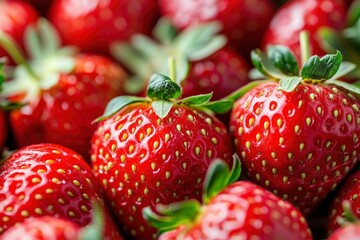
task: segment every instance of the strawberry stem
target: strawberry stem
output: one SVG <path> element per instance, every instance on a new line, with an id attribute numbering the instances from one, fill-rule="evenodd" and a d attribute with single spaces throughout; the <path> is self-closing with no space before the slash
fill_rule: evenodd
<path id="1" fill-rule="evenodd" d="M 309 32 L 304 30 L 302 31 L 301 31 L 299 36 L 300 40 L 301 56 L 301 65 L 304 66 L 304 65 L 309 58 L 310 58 L 311 54 L 310 47 Z"/>
<path id="2" fill-rule="evenodd" d="M 171 56 L 168 60 L 169 72 L 169 76 L 171 80 L 176 82 L 176 66 L 175 59 L 172 57 Z"/>
<path id="3" fill-rule="evenodd" d="M 31 75 L 35 78 L 37 78 L 36 74 L 33 72 L 28 63 L 26 59 L 18 46 L 14 40 L 8 35 L 3 32 L 1 32 L 0 35 L 0 45 L 10 56 L 18 65 L 23 65 Z"/>

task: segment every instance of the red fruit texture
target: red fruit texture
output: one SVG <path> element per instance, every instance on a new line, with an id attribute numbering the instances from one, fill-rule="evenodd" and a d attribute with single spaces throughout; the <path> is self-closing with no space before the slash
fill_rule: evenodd
<path id="1" fill-rule="evenodd" d="M 344 226 L 335 231 L 332 235 L 329 236 L 328 240 L 353 240 L 360 239 L 360 225 L 358 224 L 348 224 Z"/>
<path id="2" fill-rule="evenodd" d="M 267 82 L 249 91 L 235 103 L 232 111 L 230 126 L 237 152 L 241 158 L 244 168 L 251 179 L 260 185 L 292 203 L 306 215 L 310 213 L 330 191 L 334 190 L 359 160 L 360 156 L 360 101 L 350 93 L 344 92 L 331 85 L 321 85 L 299 84 L 293 92 L 279 91 L 279 83 Z"/>
<path id="3" fill-rule="evenodd" d="M 124 41 L 129 40 L 132 35 L 136 33 L 140 33 L 149 34 L 155 23 L 158 17 L 157 10 L 157 0 L 89 0 L 85 1 L 73 0 L 55 0 L 50 10 L 49 18 L 58 30 L 65 44 L 75 45 L 79 47 L 82 51 L 89 52 L 107 54 L 109 51 L 109 44 L 116 41 Z"/>
<path id="4" fill-rule="evenodd" d="M 169 18 L 176 27 L 180 29 L 183 29 L 196 24 L 214 21 L 219 21 L 223 27 L 222 33 L 227 37 L 230 45 L 237 49 L 248 58 L 251 50 L 256 47 L 259 47 L 265 31 L 275 11 L 275 7 L 271 0 L 254 0 L 252 1 L 242 0 L 184 0 L 180 1 L 176 0 L 160 0 L 159 2 L 160 10 L 165 17 Z"/>
<path id="5" fill-rule="evenodd" d="M 345 26 L 346 20 L 346 9 L 342 1 L 343 0 L 323 0 L 319 1 L 309 0 L 291 0 L 280 8 L 272 19 L 263 39 L 262 47 L 265 48 L 269 45 L 284 45 L 288 47 L 292 50 L 299 60 L 301 59 L 299 35 L 302 30 L 307 30 L 310 34 L 311 55 L 323 56 L 327 53 L 321 48 L 321 39 L 317 33 L 318 30 L 322 27 L 329 27 L 340 31 Z"/>
<path id="6" fill-rule="evenodd" d="M 92 163 L 95 174 L 104 188 L 113 210 L 126 233 L 133 239 L 148 239 L 156 237 L 156 230 L 149 225 L 142 216 L 142 208 L 149 206 L 154 207 L 158 203 L 167 204 L 190 198 L 201 199 L 203 181 L 209 164 L 216 158 L 220 158 L 230 164 L 231 153 L 231 140 L 224 125 L 211 115 L 182 106 L 173 106 L 168 115 L 162 119 L 157 116 L 149 103 L 140 103 L 126 106 L 112 117 L 100 123 L 92 141 Z"/>
<path id="7" fill-rule="evenodd" d="M 344 200 L 349 201 L 351 207 L 351 211 L 358 217 L 360 218 L 360 197 L 359 199 L 360 191 L 360 170 L 356 171 L 346 178 L 346 180 L 342 184 L 338 190 L 336 197 L 333 201 L 331 205 L 331 213 L 329 219 L 329 224 L 328 229 L 330 233 L 334 232 L 334 231 L 340 227 L 340 226 L 337 220 L 338 217 L 342 217 L 344 210 L 342 204 Z"/>
<path id="8" fill-rule="evenodd" d="M 199 95 L 213 92 L 212 100 L 218 100 L 228 95 L 249 82 L 247 74 L 250 68 L 244 58 L 233 50 L 229 48 L 223 48 L 203 60 L 192 62 L 189 74 L 183 83 L 183 92 L 182 96 L 185 97 Z"/>
<path id="9" fill-rule="evenodd" d="M 194 240 L 201 239 L 214 240 L 242 239 L 247 240 L 255 239 L 270 240 L 279 239 L 308 240 L 312 239 L 311 233 L 303 216 L 295 207 L 288 202 L 281 199 L 270 192 L 250 182 L 244 181 L 240 181 L 230 185 L 211 200 L 208 205 L 204 206 L 199 217 L 191 227 L 183 226 L 174 231 L 171 231 L 160 236 L 159 240 L 175 240 L 180 235 L 181 239 Z"/>
<path id="10" fill-rule="evenodd" d="M 62 218 L 70 221 L 81 226 L 86 226 L 91 222 L 93 201 L 98 201 L 103 203 L 103 198 L 102 191 L 91 169 L 83 159 L 79 155 L 67 148 L 53 144 L 41 144 L 37 145 L 32 145 L 19 150 L 4 161 L 0 168 L 0 234 L 15 225 L 24 221 L 30 217 L 45 216 L 52 216 Z M 113 240 L 122 239 L 113 221 L 109 212 L 105 210 L 104 217 L 104 221 L 105 227 L 104 231 L 105 239 Z"/>
<path id="11" fill-rule="evenodd" d="M 27 3 L 19 0 L 4 0 L 0 2 L 0 31 L 4 32 L 14 39 L 17 44 L 24 50 L 24 34 L 27 27 L 31 24 L 35 24 L 38 20 L 39 16 L 37 12 L 34 7 Z M 14 64 L 11 59 L 5 51 L 0 47 L 0 57 L 7 56 L 10 64 Z"/>
<path id="12" fill-rule="evenodd" d="M 0 240 L 63 240 L 79 240 L 80 226 L 72 222 L 57 218 L 48 216 L 41 217 L 32 217 L 27 219 L 23 222 L 8 229 L 4 234 L 0 236 Z"/>
<path id="13" fill-rule="evenodd" d="M 47 142 L 56 143 L 68 147 L 81 154 L 85 159 L 89 161 L 90 145 L 92 135 L 96 128 L 92 121 L 102 114 L 108 102 L 114 97 L 123 94 L 123 84 L 125 77 L 125 73 L 122 68 L 107 58 L 101 56 L 91 55 L 78 55 L 76 58 L 76 66 L 73 72 L 69 74 L 61 74 L 58 83 L 47 91 L 42 91 L 38 99 L 32 101 L 18 110 L 10 112 L 10 121 L 14 134 L 18 146 L 23 147 L 32 144 Z"/>

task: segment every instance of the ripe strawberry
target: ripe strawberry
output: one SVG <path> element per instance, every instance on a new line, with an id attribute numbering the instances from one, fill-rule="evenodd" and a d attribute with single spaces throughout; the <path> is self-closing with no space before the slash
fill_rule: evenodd
<path id="1" fill-rule="evenodd" d="M 39 16 L 36 10 L 32 6 L 25 2 L 18 0 L 5 0 L 0 2 L 0 32 L 3 32 L 7 34 L 23 49 L 24 47 L 24 43 L 23 41 L 25 29 L 31 24 L 35 23 L 38 20 Z M 4 50 L 4 49 L 0 47 L 0 57 L 4 56 L 8 56 Z"/>
<path id="2" fill-rule="evenodd" d="M 265 48 L 270 45 L 284 45 L 290 48 L 295 54 L 300 61 L 300 51 L 299 34 L 302 30 L 306 30 L 314 34 L 311 36 L 312 54 L 321 56 L 326 53 L 322 48 L 320 44 L 321 43 L 321 39 L 318 34 L 315 34 L 320 28 L 327 26 L 336 29 L 342 29 L 345 25 L 345 21 L 346 9 L 343 4 L 342 0 L 324 0 L 320 1 L 306 0 L 292 0 L 281 7 L 272 19 L 263 39 L 262 47 Z"/>
<path id="3" fill-rule="evenodd" d="M 154 238 L 155 229 L 149 226 L 143 218 L 141 213 L 143 208 L 147 206 L 153 206 L 157 203 L 169 203 L 189 198 L 199 198 L 201 194 L 201 188 L 205 173 L 211 161 L 219 156 L 229 162 L 231 154 L 231 142 L 225 126 L 210 113 L 212 109 L 220 111 L 230 110 L 233 101 L 208 102 L 212 94 L 206 94 L 182 99 L 175 101 L 182 93 L 179 85 L 164 75 L 154 74 L 150 80 L 147 98 L 129 97 L 124 96 L 116 98 L 110 102 L 106 111 L 93 137 L 92 154 L 92 165 L 96 175 L 104 188 L 113 210 L 126 233 L 134 239 L 149 239 L 152 235 Z"/>
<path id="4" fill-rule="evenodd" d="M 138 91 L 145 89 L 148 81 L 154 71 L 168 75 L 168 69 L 164 69 L 169 57 L 174 57 L 177 61 L 176 71 L 179 78 L 175 80 L 184 87 L 182 95 L 184 97 L 213 92 L 213 100 L 217 100 L 228 95 L 248 82 L 247 72 L 249 71 L 249 67 L 244 58 L 231 48 L 225 47 L 226 41 L 225 37 L 217 33 L 220 31 L 220 25 L 216 23 L 203 24 L 188 28 L 181 32 L 177 32 L 171 24 L 165 19 L 161 19 L 156 26 L 154 30 L 154 39 L 140 34 L 134 35 L 131 39 L 131 44 L 127 44 L 123 42 L 115 43 L 112 47 L 112 53 L 121 63 L 129 68 L 134 74 L 133 80 L 140 79 L 141 86 Z"/>
<path id="5" fill-rule="evenodd" d="M 360 100 L 349 91 L 360 93 L 359 88 L 334 79 L 353 69 L 351 65 L 343 65 L 338 73 L 342 61 L 341 53 L 327 55 L 322 58 L 313 56 L 307 60 L 301 71 L 301 76 L 298 75 L 298 66 L 294 55 L 284 46 L 276 46 L 269 49 L 268 56 L 258 50 L 252 52 L 252 58 L 256 67 L 271 80 L 265 81 L 258 81 L 259 86 L 249 91 L 235 103 L 231 115 L 231 131 L 234 137 L 237 152 L 240 156 L 250 178 L 260 185 L 297 206 L 305 215 L 309 214 L 322 199 L 341 182 L 348 173 L 359 160 L 360 154 Z"/>
<path id="6" fill-rule="evenodd" d="M 338 220 L 338 218 L 343 216 L 344 212 L 342 203 L 348 200 L 351 207 L 351 211 L 356 215 L 354 216 L 360 217 L 360 201 L 359 197 L 360 191 L 360 187 L 359 183 L 360 177 L 360 171 L 358 170 L 349 176 L 346 179 L 342 184 L 340 188 L 337 192 L 336 197 L 333 201 L 331 205 L 331 214 L 329 218 L 329 224 L 328 229 L 331 234 L 333 232 L 340 227 Z"/>
<path id="7" fill-rule="evenodd" d="M 185 239 L 189 240 L 204 239 L 213 240 L 242 239 L 304 239 L 308 240 L 312 239 L 311 234 L 305 219 L 299 211 L 292 205 L 288 202 L 281 199 L 270 192 L 248 181 L 228 182 L 232 178 L 228 174 L 229 170 L 223 161 L 216 160 L 211 165 L 205 180 L 204 193 L 204 201 L 206 204 L 202 206 L 195 200 L 188 200 L 184 202 L 176 203 L 166 206 L 158 205 L 157 210 L 161 215 L 154 214 L 149 208 L 145 208 L 144 215 L 155 226 L 159 227 L 160 231 L 168 231 L 160 236 L 159 240 L 166 240 Z M 210 188 L 216 184 L 222 187 L 215 187 L 216 191 Z M 175 230 L 169 231 L 174 228 Z"/>
<path id="8" fill-rule="evenodd" d="M 109 44 L 115 41 L 123 40 L 127 40 L 135 33 L 150 33 L 157 17 L 157 0 L 93 0 L 89 1 L 67 0 L 55 0 L 50 10 L 49 18 L 58 30 L 65 44 L 77 45 L 83 51 L 97 53 L 108 53 Z"/>
<path id="9" fill-rule="evenodd" d="M 27 219 L 23 222 L 8 229 L 4 234 L 0 236 L 0 240 L 9 240 L 7 239 L 16 240 L 49 240 L 47 239 L 56 240 L 80 240 L 79 232 L 81 227 L 73 222 L 48 216 L 44 216 L 42 217 L 32 217 Z"/>
<path id="10" fill-rule="evenodd" d="M 173 0 L 160 0 L 159 2 L 160 10 L 165 17 L 169 18 L 174 25 L 179 29 L 183 29 L 201 23 L 205 23 L 213 21 L 219 21 L 223 27 L 222 33 L 229 39 L 229 44 L 240 51 L 244 56 L 248 56 L 252 48 L 258 47 L 269 22 L 271 19 L 275 10 L 274 4 L 269 0 L 256 0 L 250 1 L 240 0 L 214 0 L 210 1 L 206 0 L 185 0 L 181 1 Z"/>
<path id="11" fill-rule="evenodd" d="M 105 57 L 93 55 L 84 55 L 73 53 L 70 48 L 57 49 L 59 43 L 55 36 L 50 36 L 53 30 L 45 21 L 39 21 L 38 26 L 42 38 L 48 41 L 44 43 L 35 43 L 35 49 L 30 49 L 32 57 L 27 63 L 25 59 L 20 61 L 11 80 L 4 83 L 2 96 L 14 102 L 20 102 L 26 105 L 10 113 L 10 121 L 16 141 L 20 147 L 31 144 L 47 142 L 56 143 L 71 148 L 80 154 L 89 161 L 90 143 L 92 135 L 96 128 L 91 122 L 104 111 L 107 103 L 111 98 L 123 93 L 123 85 L 125 74 L 121 67 Z M 28 36 L 34 41 L 34 32 L 29 32 Z"/>
<path id="12" fill-rule="evenodd" d="M 360 239 L 360 224 L 349 224 L 339 229 L 331 235 L 329 236 L 328 240 L 339 240 Z"/>
<path id="13" fill-rule="evenodd" d="M 40 144 L 38 145 L 32 145 L 21 149 L 4 161 L 0 167 L 0 233 L 32 216 L 52 216 L 67 219 L 81 226 L 89 224 L 91 220 L 93 201 L 102 201 L 102 193 L 99 185 L 89 166 L 86 163 L 78 154 L 62 146 L 53 144 Z M 104 217 L 105 235 L 107 239 L 122 239 L 119 234 L 109 212 L 105 210 Z"/>

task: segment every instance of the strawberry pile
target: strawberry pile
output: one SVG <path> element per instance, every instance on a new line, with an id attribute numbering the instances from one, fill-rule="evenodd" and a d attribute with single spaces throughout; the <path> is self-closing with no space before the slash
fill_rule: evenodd
<path id="1" fill-rule="evenodd" d="M 86 0 L 0 0 L 0 240 L 155 240 L 226 240 L 230 239 L 263 240 L 288 239 L 303 240 L 332 239 L 360 239 L 360 0 Z"/>

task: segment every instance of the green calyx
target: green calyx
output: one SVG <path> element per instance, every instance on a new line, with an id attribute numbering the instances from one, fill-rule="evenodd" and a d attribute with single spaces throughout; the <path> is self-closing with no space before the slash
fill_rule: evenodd
<path id="1" fill-rule="evenodd" d="M 3 68 L 5 61 L 6 61 L 5 58 L 0 58 L 0 92 L 2 88 L 2 84 L 4 83 L 5 79 L 5 74 Z"/>
<path id="2" fill-rule="evenodd" d="M 212 93 L 198 95 L 180 99 L 182 91 L 180 85 L 168 77 L 162 74 L 153 74 L 150 78 L 147 90 L 147 97 L 125 96 L 120 96 L 113 99 L 109 102 L 102 116 L 93 121 L 96 122 L 104 120 L 112 116 L 128 105 L 135 103 L 150 103 L 155 113 L 161 118 L 166 117 L 174 105 L 179 105 L 186 106 L 210 113 L 222 114 L 231 110 L 234 102 L 234 99 L 224 99 L 210 102 L 212 95 Z M 173 61 L 170 61 L 170 68 L 174 67 Z M 173 69 L 169 71 L 175 76 L 175 70 Z"/>
<path id="3" fill-rule="evenodd" d="M 187 29 L 179 33 L 175 29 L 166 18 L 161 18 L 153 31 L 153 38 L 140 34 L 136 34 L 131 38 L 130 43 L 124 42 L 118 42 L 111 45 L 111 51 L 114 57 L 129 69 L 134 75 L 129 83 L 128 90 L 132 91 L 136 93 L 146 88 L 147 81 L 154 72 L 163 74 L 171 77 L 169 70 L 166 66 L 167 58 L 172 58 L 176 59 L 176 63 L 175 67 L 177 73 L 176 78 L 172 78 L 176 83 L 180 84 L 187 76 L 190 62 L 200 60 L 206 58 L 220 49 L 226 44 L 226 38 L 222 35 L 218 34 L 221 29 L 219 22 L 213 22 L 206 24 L 199 25 Z"/>
<path id="4" fill-rule="evenodd" d="M 79 240 L 100 240 L 104 239 L 104 212 L 103 208 L 99 202 L 95 202 L 93 207 L 94 209 L 91 223 L 82 229 L 79 235 Z"/>
<path id="5" fill-rule="evenodd" d="M 337 79 L 347 74 L 355 69 L 355 65 L 348 62 L 342 62 L 342 54 L 338 51 L 334 54 L 328 54 L 322 57 L 312 56 L 308 53 L 309 49 L 307 40 L 308 38 L 306 32 L 302 32 L 300 38 L 303 55 L 302 59 L 303 65 L 301 69 L 293 53 L 287 47 L 279 45 L 270 46 L 265 53 L 258 49 L 251 51 L 251 59 L 258 72 L 252 71 L 252 75 L 259 77 L 259 73 L 268 78 L 279 82 L 279 90 L 290 92 L 294 90 L 296 86 L 302 83 L 319 84 L 334 84 L 360 95 L 360 89 L 355 85 L 342 82 Z"/>
<path id="6" fill-rule="evenodd" d="M 350 201 L 346 200 L 342 202 L 343 211 L 344 211 L 341 217 L 340 216 L 336 219 L 339 224 L 342 225 L 349 223 L 355 223 L 359 224 L 360 223 L 360 219 L 355 215 L 351 208 L 351 204 Z"/>
<path id="7" fill-rule="evenodd" d="M 172 230 L 182 225 L 191 225 L 195 223 L 201 213 L 202 206 L 197 200 L 192 199 L 179 202 L 166 205 L 158 204 L 156 207 L 156 213 L 149 207 L 143 208 L 143 215 L 145 219 L 161 233 Z M 203 189 L 203 204 L 208 204 L 212 198 L 219 194 L 222 190 L 230 184 L 238 180 L 241 172 L 241 165 L 238 156 L 235 154 L 233 158 L 233 163 L 231 171 L 228 165 L 225 161 L 216 158 L 210 165 L 206 174 Z"/>
<path id="8" fill-rule="evenodd" d="M 59 74 L 64 73 L 70 73 L 75 68 L 75 60 L 73 56 L 77 51 L 72 47 L 61 47 L 60 38 L 52 25 L 46 19 L 39 19 L 36 25 L 31 25 L 26 29 L 24 43 L 30 59 L 25 58 L 23 53 L 12 38 L 2 31 L 0 34 L 0 45 L 11 57 L 17 64 L 13 71 L 13 75 L 6 76 L 10 79 L 4 83 L 1 97 L 7 99 L 19 95 L 24 95 L 20 103 L 27 103 L 39 96 L 42 90 L 47 90 L 56 85 L 59 79 Z"/>

